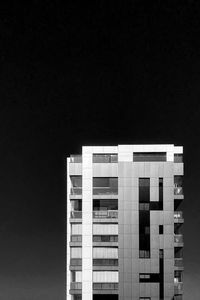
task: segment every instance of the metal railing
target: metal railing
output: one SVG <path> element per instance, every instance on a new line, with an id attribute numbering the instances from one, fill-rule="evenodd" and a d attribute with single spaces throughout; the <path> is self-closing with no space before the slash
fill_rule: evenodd
<path id="1" fill-rule="evenodd" d="M 93 193 L 94 195 L 107 194 L 105 195 L 110 194 L 114 194 L 114 195 L 118 194 L 118 188 L 116 187 L 93 187 Z"/>
<path id="2" fill-rule="evenodd" d="M 181 282 L 177 283 L 174 285 L 174 293 L 177 294 L 182 294 L 183 292 L 183 283 L 179 283 Z"/>
<path id="3" fill-rule="evenodd" d="M 174 195 L 183 195 L 183 187 L 174 187 Z"/>
<path id="4" fill-rule="evenodd" d="M 116 210 L 98 210 L 100 211 L 96 210 L 98 211 L 93 211 L 93 218 L 118 218 L 118 211 Z"/>
<path id="5" fill-rule="evenodd" d="M 70 289 L 73 290 L 78 290 L 82 289 L 82 283 L 80 282 L 71 282 L 70 285 Z"/>
<path id="6" fill-rule="evenodd" d="M 178 234 L 174 235 L 174 243 L 183 243 L 183 235 L 181 234 Z"/>
<path id="7" fill-rule="evenodd" d="M 82 156 L 80 155 L 71 155 L 70 158 L 70 162 L 73 163 L 82 163 Z"/>
<path id="8" fill-rule="evenodd" d="M 183 219 L 183 215 L 182 211 L 175 211 L 174 214 L 174 220 L 176 220 Z"/>
<path id="9" fill-rule="evenodd" d="M 93 289 L 96 290 L 117 290 L 118 288 L 118 283 L 93 283 Z"/>
<path id="10" fill-rule="evenodd" d="M 82 218 L 82 211 L 71 211 L 71 218 Z"/>
<path id="11" fill-rule="evenodd" d="M 72 187 L 70 191 L 71 195 L 81 195 L 82 193 L 82 187 Z"/>
<path id="12" fill-rule="evenodd" d="M 177 267 L 181 267 L 182 269 L 183 265 L 183 259 L 181 258 L 175 258 L 174 261 L 174 266 Z"/>

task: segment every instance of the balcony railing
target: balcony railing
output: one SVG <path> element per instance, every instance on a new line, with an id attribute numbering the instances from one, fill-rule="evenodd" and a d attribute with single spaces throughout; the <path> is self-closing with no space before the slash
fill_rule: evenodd
<path id="1" fill-rule="evenodd" d="M 70 285 L 70 289 L 73 290 L 78 290 L 82 289 L 82 283 L 80 282 L 71 282 Z"/>
<path id="2" fill-rule="evenodd" d="M 82 187 L 75 187 L 71 188 L 71 195 L 81 195 L 82 193 Z"/>
<path id="3" fill-rule="evenodd" d="M 71 218 L 82 218 L 82 211 L 71 211 Z"/>
<path id="4" fill-rule="evenodd" d="M 176 300 L 182 300 L 182 298 L 183 300 L 182 295 L 175 295 L 173 299 Z"/>
<path id="5" fill-rule="evenodd" d="M 93 266 L 118 266 L 118 259 L 93 259 Z"/>
<path id="6" fill-rule="evenodd" d="M 71 155 L 70 158 L 70 162 L 73 163 L 82 163 L 82 156 L 80 155 Z"/>
<path id="7" fill-rule="evenodd" d="M 174 187 L 174 195 L 183 195 L 183 187 Z"/>
<path id="8" fill-rule="evenodd" d="M 93 283 L 93 289 L 96 290 L 117 290 L 118 288 L 118 283 Z"/>
<path id="9" fill-rule="evenodd" d="M 93 211 L 93 218 L 118 218 L 118 211 L 114 210 L 99 210 L 101 211 L 96 210 L 98 211 Z"/>
<path id="10" fill-rule="evenodd" d="M 175 258 L 174 263 L 175 267 L 178 267 L 183 268 L 183 259 L 181 258 Z"/>
<path id="11" fill-rule="evenodd" d="M 74 258 L 72 259 L 71 257 L 70 261 L 70 265 L 73 266 L 81 266 L 82 264 L 82 259 L 78 258 Z"/>
<path id="12" fill-rule="evenodd" d="M 175 211 L 174 214 L 174 220 L 177 221 L 183 219 L 183 215 L 182 211 Z"/>
<path id="13" fill-rule="evenodd" d="M 107 194 L 105 195 L 112 194 L 110 195 L 114 194 L 114 195 L 118 194 L 118 188 L 116 187 L 93 187 L 93 194 L 96 195 L 100 195 Z"/>
<path id="14" fill-rule="evenodd" d="M 174 243 L 183 243 L 183 235 L 179 234 L 180 235 L 174 235 Z"/>
<path id="15" fill-rule="evenodd" d="M 177 283 L 176 283 L 174 287 L 174 293 L 177 294 L 182 294 L 183 292 L 183 283 L 179 283 L 181 282 Z"/>
<path id="16" fill-rule="evenodd" d="M 93 154 L 93 163 L 117 163 L 118 161 L 118 155 L 116 154 Z"/>

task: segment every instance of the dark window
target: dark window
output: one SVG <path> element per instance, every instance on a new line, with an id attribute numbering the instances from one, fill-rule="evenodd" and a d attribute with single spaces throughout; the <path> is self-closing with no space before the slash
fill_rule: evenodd
<path id="1" fill-rule="evenodd" d="M 156 161 L 166 161 L 166 152 L 136 152 L 134 153 L 133 154 L 133 161 L 135 162 Z"/>
<path id="2" fill-rule="evenodd" d="M 93 163 L 114 163 L 118 162 L 118 154 L 93 154 Z"/>
<path id="3" fill-rule="evenodd" d="M 150 200 L 150 178 L 139 178 L 139 202 L 142 203 L 148 203 Z"/>
<path id="4" fill-rule="evenodd" d="M 72 211 L 82 211 L 82 200 L 81 199 L 77 199 L 75 200 L 71 200 L 71 207 Z"/>
<path id="5" fill-rule="evenodd" d="M 118 266 L 118 259 L 93 259 L 93 265 L 96 266 Z"/>
<path id="6" fill-rule="evenodd" d="M 182 163 L 183 161 L 183 154 L 174 154 L 174 162 L 177 163 Z"/>
<path id="7" fill-rule="evenodd" d="M 174 183 L 175 187 L 183 187 L 183 176 L 176 175 L 175 177 L 174 175 Z"/>
<path id="8" fill-rule="evenodd" d="M 159 225 L 159 234 L 163 234 L 163 225 Z"/>
<path id="9" fill-rule="evenodd" d="M 71 242 L 81 242 L 82 240 L 82 235 L 72 235 L 71 238 Z"/>
<path id="10" fill-rule="evenodd" d="M 116 235 L 94 235 L 93 238 L 93 242 L 118 242 L 118 236 Z"/>
<path id="11" fill-rule="evenodd" d="M 82 264 L 82 259 L 71 259 L 70 261 L 70 265 L 73 266 L 81 266 Z"/>
<path id="12" fill-rule="evenodd" d="M 70 176 L 72 185 L 72 187 L 82 187 L 82 176 Z"/>
<path id="13" fill-rule="evenodd" d="M 118 210 L 118 200 L 116 199 L 94 199 L 93 202 L 93 210 Z"/>
<path id="14" fill-rule="evenodd" d="M 93 180 L 93 194 L 97 195 L 100 194 L 117 194 L 118 190 L 118 178 L 116 177 L 94 177 Z"/>

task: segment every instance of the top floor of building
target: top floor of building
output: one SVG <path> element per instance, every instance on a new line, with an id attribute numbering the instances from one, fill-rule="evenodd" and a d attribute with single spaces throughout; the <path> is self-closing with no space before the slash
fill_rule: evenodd
<path id="1" fill-rule="evenodd" d="M 82 146 L 82 154 L 71 155 L 68 159 L 70 163 L 82 163 L 83 159 L 82 160 L 83 155 L 87 157 L 92 155 L 92 159 L 93 163 L 107 163 L 130 162 L 168 162 L 183 163 L 183 146 L 176 146 L 172 144 L 144 144 L 140 145 L 129 145 L 107 146 Z"/>

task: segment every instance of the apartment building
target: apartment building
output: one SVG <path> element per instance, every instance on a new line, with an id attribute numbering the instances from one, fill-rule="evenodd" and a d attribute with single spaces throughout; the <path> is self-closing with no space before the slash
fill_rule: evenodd
<path id="1" fill-rule="evenodd" d="M 183 241 L 182 230 L 183 218 L 181 208 L 183 197 L 183 147 L 166 144 L 156 145 L 123 145 L 102 147 L 98 146 L 83 146 L 81 155 L 72 155 L 67 158 L 67 231 L 66 296 L 67 300 L 117 299 L 122 300 L 183 300 Z"/>

